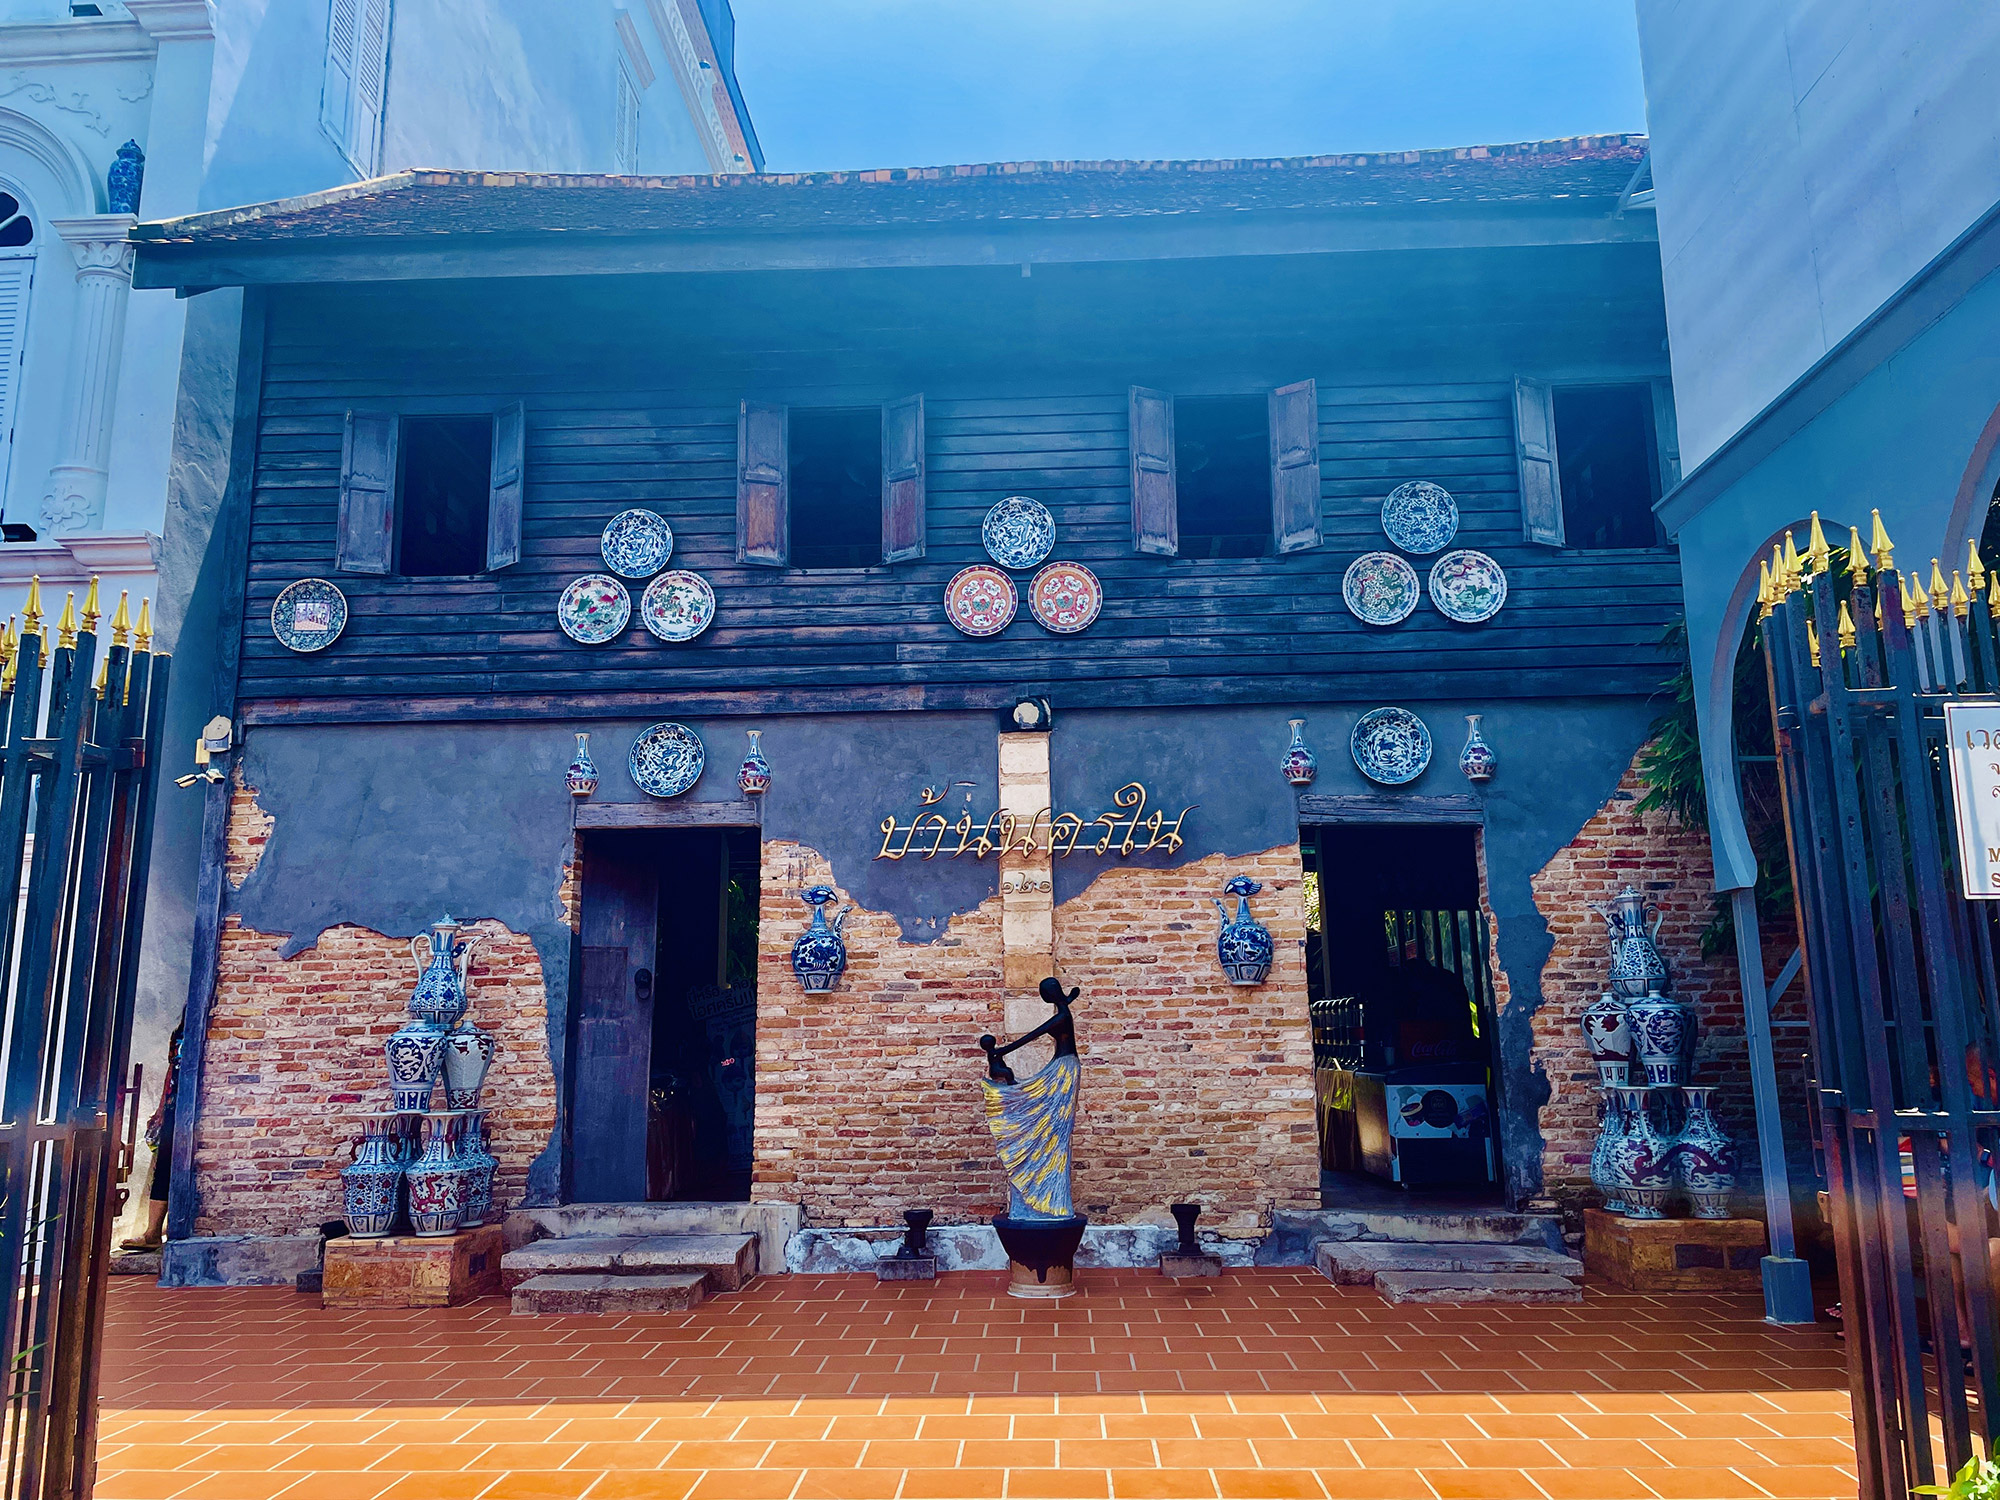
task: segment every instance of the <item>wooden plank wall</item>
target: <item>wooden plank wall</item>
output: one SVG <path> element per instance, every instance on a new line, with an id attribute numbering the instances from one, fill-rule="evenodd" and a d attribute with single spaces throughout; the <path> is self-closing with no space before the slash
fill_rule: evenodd
<path id="1" fill-rule="evenodd" d="M 742 381 L 717 389 L 630 389 L 630 368 L 583 368 L 533 352 L 429 357 L 342 341 L 338 328 L 274 309 L 261 412 L 244 634 L 242 698 L 249 722 L 570 717 L 582 713 L 745 713 L 1003 705 L 1024 691 L 1046 692 L 1065 707 L 1649 694 L 1668 670 L 1657 641 L 1681 606 L 1673 553 L 1551 551 L 1521 542 L 1509 385 L 1503 382 L 1344 385 L 1337 369 L 1297 371 L 1318 377 L 1324 547 L 1277 560 L 1159 560 L 1130 552 L 1125 388 L 1109 383 L 1048 396 L 927 391 L 930 551 L 921 561 L 845 574 L 742 568 L 733 561 L 735 405 Z M 529 411 L 523 558 L 504 573 L 473 579 L 372 578 L 331 572 L 343 413 L 351 407 L 412 413 L 487 410 L 524 397 Z M 1398 481 L 1431 478 L 1457 495 L 1463 519 L 1458 543 L 1491 552 L 1509 571 L 1510 602 L 1490 624 L 1454 626 L 1425 601 L 1404 625 L 1380 631 L 1358 623 L 1340 601 L 1341 574 L 1358 553 L 1387 545 L 1377 521 L 1381 498 Z M 968 640 L 944 621 L 941 592 L 957 568 L 985 559 L 978 528 L 988 506 L 1010 493 L 1039 497 L 1058 518 L 1057 557 L 1086 561 L 1108 591 L 1103 618 L 1082 636 L 1052 637 L 1023 612 L 1000 638 Z M 553 604 L 570 578 L 599 568 L 598 533 L 609 516 L 631 504 L 660 509 L 676 530 L 675 564 L 704 573 L 719 597 L 716 625 L 690 645 L 658 643 L 638 623 L 608 647 L 576 646 L 556 629 Z M 345 636 L 321 655 L 294 656 L 272 638 L 268 611 L 284 584 L 309 575 L 335 577 L 352 606 Z M 882 385 L 818 391 L 813 404 L 871 403 L 902 391 Z"/>

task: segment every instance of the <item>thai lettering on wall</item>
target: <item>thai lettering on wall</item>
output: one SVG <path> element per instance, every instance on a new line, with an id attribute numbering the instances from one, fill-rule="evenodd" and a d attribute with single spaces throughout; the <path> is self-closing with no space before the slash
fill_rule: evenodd
<path id="1" fill-rule="evenodd" d="M 1199 804 L 1186 805 L 1170 820 L 1161 808 L 1147 812 L 1148 792 L 1143 783 L 1134 780 L 1113 793 L 1114 809 L 1086 818 L 1083 814 L 1044 808 L 1024 820 L 1018 813 L 996 809 L 980 822 L 969 809 L 952 822 L 942 811 L 919 812 L 906 824 L 894 812 L 879 824 L 883 837 L 876 859 L 958 857 L 969 852 L 977 859 L 1004 853 L 1066 855 L 1077 853 L 1124 856 L 1158 849 L 1172 854 L 1182 848 L 1184 820 Z M 932 807 L 947 795 L 939 788 L 925 788 L 919 806 Z"/>

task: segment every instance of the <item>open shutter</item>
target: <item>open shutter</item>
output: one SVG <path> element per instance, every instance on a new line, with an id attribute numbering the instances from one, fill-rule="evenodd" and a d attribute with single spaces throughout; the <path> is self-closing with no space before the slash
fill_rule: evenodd
<path id="1" fill-rule="evenodd" d="M 399 419 L 393 415 L 349 412 L 346 417 L 339 502 L 335 568 L 340 571 L 385 575 L 392 570 L 394 553 L 394 521 Z"/>
<path id="2" fill-rule="evenodd" d="M 1322 541 L 1316 381 L 1308 380 L 1273 390 L 1268 397 L 1274 542 L 1276 554 L 1283 554 L 1318 547 Z"/>
<path id="3" fill-rule="evenodd" d="M 1680 483 L 1682 469 L 1674 394 L 1671 381 L 1657 378 L 1651 384 L 1655 439 L 1658 456 L 1660 489 L 1662 496 Z"/>
<path id="4" fill-rule="evenodd" d="M 514 565 L 520 558 L 524 489 L 525 435 L 525 403 L 516 403 L 496 413 L 493 426 L 486 553 L 486 568 L 490 571 Z"/>
<path id="5" fill-rule="evenodd" d="M 924 556 L 926 543 L 926 501 L 923 397 L 918 395 L 885 404 L 882 410 L 882 561 L 889 564 Z"/>
<path id="6" fill-rule="evenodd" d="M 786 407 L 743 400 L 739 405 L 737 523 L 737 561 L 748 564 L 785 568 L 789 563 L 788 464 L 788 420 Z"/>
<path id="7" fill-rule="evenodd" d="M 4 490 L 14 427 L 15 402 L 25 350 L 25 322 L 35 260 L 28 257 L 0 259 L 0 490 Z"/>
<path id="8" fill-rule="evenodd" d="M 381 170 L 380 138 L 385 105 L 390 23 L 390 0 L 361 0 L 361 26 L 356 48 L 354 116 L 349 146 L 349 156 L 366 177 Z"/>
<path id="9" fill-rule="evenodd" d="M 349 150 L 354 102 L 354 76 L 361 23 L 361 0 L 331 0 L 321 106 L 321 125 L 344 152 Z"/>
<path id="10" fill-rule="evenodd" d="M 1134 386 L 1130 389 L 1129 416 L 1131 470 L 1132 542 L 1135 552 L 1172 557 L 1178 554 L 1177 506 L 1174 461 L 1174 408 L 1171 394 Z"/>
<path id="11" fill-rule="evenodd" d="M 1552 390 L 1547 382 L 1518 378 L 1515 382 L 1516 432 L 1524 538 L 1531 543 L 1561 547 L 1564 543 L 1564 535 Z"/>

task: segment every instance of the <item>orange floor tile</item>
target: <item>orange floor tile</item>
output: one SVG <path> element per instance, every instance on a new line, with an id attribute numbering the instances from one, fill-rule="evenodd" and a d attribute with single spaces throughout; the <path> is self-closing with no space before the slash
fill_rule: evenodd
<path id="1" fill-rule="evenodd" d="M 681 1500 L 738 1497 L 904 1500 L 1318 1497 L 1322 1500 L 1720 1500 L 1852 1496 L 1856 1489 L 1841 1348 L 1827 1330 L 1783 1331 L 1764 1325 L 1756 1298 L 1628 1295 L 1594 1288 L 1574 1307 L 1388 1307 L 1370 1290 L 1336 1288 L 1308 1271 L 1237 1271 L 1214 1283 L 1168 1283 L 1154 1273 L 1084 1271 L 1082 1296 L 1054 1305 L 1008 1299 L 1000 1275 L 958 1274 L 932 1284 L 879 1284 L 861 1277 L 772 1277 L 683 1315 L 517 1319 L 502 1298 L 444 1311 L 326 1311 L 313 1299 L 273 1289 L 169 1291 L 121 1280 L 111 1301 L 98 1500 Z"/>

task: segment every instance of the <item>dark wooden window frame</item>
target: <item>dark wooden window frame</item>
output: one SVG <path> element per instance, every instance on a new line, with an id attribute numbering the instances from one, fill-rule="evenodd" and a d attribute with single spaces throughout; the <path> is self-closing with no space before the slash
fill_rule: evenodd
<path id="1" fill-rule="evenodd" d="M 746 399 L 739 401 L 737 459 L 736 559 L 743 565 L 791 568 L 790 405 Z M 927 460 L 923 395 L 918 394 L 855 406 L 875 405 L 881 414 L 881 566 L 923 558 L 927 543 Z"/>
<path id="2" fill-rule="evenodd" d="M 409 416 L 487 418 L 493 423 L 484 568 L 478 574 L 445 576 L 481 577 L 519 562 L 525 493 L 526 403 L 517 401 L 493 410 L 420 414 L 350 410 L 346 413 L 339 484 L 334 570 L 389 577 L 397 575 L 401 493 L 400 453 L 402 425 Z"/>
<path id="3" fill-rule="evenodd" d="M 1316 379 L 1308 379 L 1264 390 L 1270 450 L 1272 555 L 1281 556 L 1320 547 L 1323 539 Z M 1128 392 L 1128 446 L 1130 461 L 1132 551 L 1165 558 L 1179 556 L 1180 519 L 1175 454 L 1175 402 L 1182 396 L 1253 395 L 1257 392 L 1172 392 L 1133 385 Z"/>
<path id="4" fill-rule="evenodd" d="M 1650 389 L 1655 461 L 1662 498 L 1681 481 L 1681 463 L 1676 409 L 1671 378 L 1657 375 L 1571 377 L 1515 377 L 1514 418 L 1524 540 L 1533 545 L 1566 548 L 1559 452 L 1554 425 L 1554 398 L 1556 391 L 1615 386 L 1646 386 Z M 1623 550 L 1652 553 L 1671 549 L 1670 545 Z"/>

